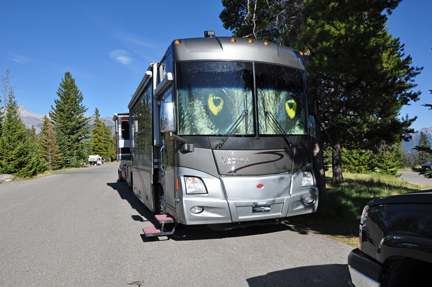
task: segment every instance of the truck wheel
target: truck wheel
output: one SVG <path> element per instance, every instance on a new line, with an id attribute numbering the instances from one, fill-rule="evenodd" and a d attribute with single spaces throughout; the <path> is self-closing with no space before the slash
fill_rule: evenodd
<path id="1" fill-rule="evenodd" d="M 430 283 L 430 278 L 429 276 L 432 265 L 431 263 L 421 261 L 412 259 L 395 260 L 387 270 L 383 277 L 381 286 L 386 287 L 395 286 L 393 287 L 410 286 L 428 286 Z"/>

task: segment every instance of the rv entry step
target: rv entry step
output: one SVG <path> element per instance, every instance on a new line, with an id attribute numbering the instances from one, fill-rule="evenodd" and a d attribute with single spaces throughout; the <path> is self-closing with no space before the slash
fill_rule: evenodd
<path id="1" fill-rule="evenodd" d="M 146 237 L 168 236 L 173 234 L 177 225 L 177 224 L 174 219 L 166 214 L 158 214 L 160 215 L 155 215 L 155 218 L 158 222 L 158 227 L 153 226 L 143 227 L 142 229 Z M 165 224 L 169 225 L 168 228 Z"/>

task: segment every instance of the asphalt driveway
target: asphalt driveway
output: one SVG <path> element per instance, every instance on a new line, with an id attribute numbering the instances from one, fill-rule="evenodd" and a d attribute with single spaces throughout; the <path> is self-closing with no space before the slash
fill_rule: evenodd
<path id="1" fill-rule="evenodd" d="M 424 185 L 432 186 L 432 178 L 426 178 L 422 175 L 419 175 L 418 173 L 410 171 L 399 171 L 398 173 L 403 175 L 399 178 L 407 182 L 419 184 Z"/>

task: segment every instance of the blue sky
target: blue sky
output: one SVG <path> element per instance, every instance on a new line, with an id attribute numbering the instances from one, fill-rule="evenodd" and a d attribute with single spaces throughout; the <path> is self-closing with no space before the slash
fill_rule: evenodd
<path id="1" fill-rule="evenodd" d="M 203 30 L 214 30 L 217 36 L 230 36 L 231 32 L 224 29 L 219 15 L 223 8 L 220 0 L 153 1 L 149 0 L 97 1 L 90 0 L 62 1 L 52 1 L 48 0 L 30 1 L 3 1 L 0 11 L 0 74 L 4 75 L 5 69 L 10 69 L 17 102 L 31 111 L 40 114 L 47 114 L 57 98 L 56 92 L 66 71 L 70 71 L 84 97 L 84 104 L 88 109 L 86 115 L 90 117 L 98 107 L 102 117 L 110 117 L 117 112 L 127 112 L 127 106 L 131 97 L 141 80 L 150 62 L 156 62 L 160 60 L 171 41 L 178 38 L 203 37 Z M 391 33 L 405 44 L 405 54 L 413 56 L 413 66 L 425 67 L 421 74 L 416 77 L 417 89 L 422 92 L 420 101 L 403 108 L 400 116 L 419 116 L 412 128 L 432 127 L 432 112 L 421 105 L 425 103 L 432 103 L 432 96 L 429 92 L 432 88 L 432 19 L 429 14 L 432 9 L 432 0 L 420 0 L 412 1 L 404 0 L 389 18 L 388 25 Z"/>

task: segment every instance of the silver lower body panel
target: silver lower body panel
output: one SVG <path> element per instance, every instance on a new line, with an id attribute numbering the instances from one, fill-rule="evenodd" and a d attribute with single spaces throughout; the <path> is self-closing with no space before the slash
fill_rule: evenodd
<path id="1" fill-rule="evenodd" d="M 179 169 L 179 180 L 182 193 L 176 206 L 176 217 L 180 223 L 188 225 L 215 224 L 238 223 L 263 220 L 279 219 L 296 215 L 310 213 L 316 211 L 318 203 L 318 190 L 316 186 L 302 187 L 301 182 L 301 177 L 296 174 L 293 175 L 289 173 L 261 176 L 233 176 L 217 178 L 201 172 L 183 168 Z M 201 178 L 205 184 L 208 192 L 207 194 L 191 195 L 186 194 L 186 188 L 184 182 L 184 176 L 195 176 Z M 194 207 L 200 207 L 204 209 L 200 214 L 195 214 L 190 211 Z M 316 200 L 313 203 L 305 204 L 305 198 L 312 197 Z M 303 170 L 297 173 L 303 173 Z M 300 183 L 296 182 L 300 179 Z"/>

